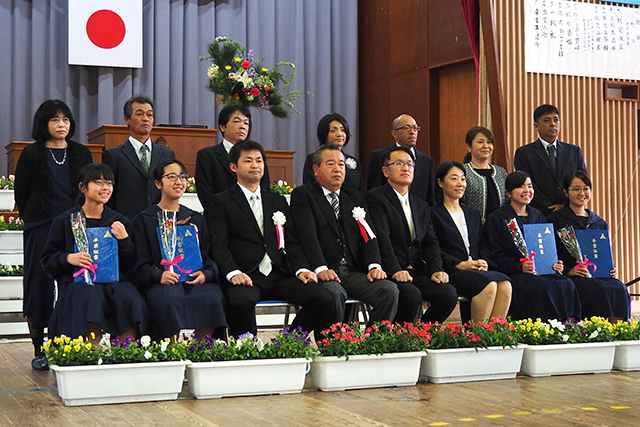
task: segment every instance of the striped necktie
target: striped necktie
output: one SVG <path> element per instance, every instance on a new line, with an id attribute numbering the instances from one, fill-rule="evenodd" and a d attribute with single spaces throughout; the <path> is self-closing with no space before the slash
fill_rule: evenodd
<path id="1" fill-rule="evenodd" d="M 331 206 L 334 212 L 335 216 L 337 220 L 340 219 L 340 208 L 338 195 L 334 192 L 330 192 L 329 195 L 331 199 Z"/>
<path id="2" fill-rule="evenodd" d="M 149 174 L 150 165 L 148 151 L 149 151 L 149 147 L 144 144 L 143 144 L 140 149 L 141 156 L 140 157 L 140 161 L 146 176 L 150 175 Z"/>
<path id="3" fill-rule="evenodd" d="M 547 150 L 549 159 L 552 166 L 554 173 L 556 170 L 557 164 L 557 160 L 555 155 L 556 151 L 556 149 L 555 145 L 548 145 Z"/>

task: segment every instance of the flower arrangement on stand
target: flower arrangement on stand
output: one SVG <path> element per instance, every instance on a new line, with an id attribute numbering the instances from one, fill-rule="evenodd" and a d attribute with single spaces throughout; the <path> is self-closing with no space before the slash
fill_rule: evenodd
<path id="1" fill-rule="evenodd" d="M 613 326 L 606 319 L 599 317 L 593 317 L 578 322 L 574 319 L 568 319 L 564 321 L 554 320 L 544 322 L 540 319 L 525 319 L 514 323 L 522 342 L 529 344 L 524 353 L 522 367 L 522 372 L 530 376 L 543 376 L 584 373 L 600 373 L 609 372 L 612 368 L 615 352 L 618 342 L 613 342 Z"/>
<path id="2" fill-rule="evenodd" d="M 270 191 L 277 194 L 282 195 L 290 195 L 295 188 L 295 185 L 291 186 L 286 181 L 280 180 L 274 180 L 270 182 Z"/>
<path id="3" fill-rule="evenodd" d="M 194 194 L 192 193 L 197 193 L 197 190 L 195 181 L 195 177 L 189 177 L 187 181 L 187 184 L 185 193 Z"/>
<path id="4" fill-rule="evenodd" d="M 421 373 L 429 382 L 442 383 L 515 378 L 520 369 L 523 353 L 525 346 L 520 344 L 515 326 L 509 324 L 508 320 L 501 316 L 487 320 L 467 323 L 462 325 L 430 323 L 418 323 L 418 327 L 430 334 L 430 339 L 427 345 L 427 353 L 422 362 Z"/>
<path id="5" fill-rule="evenodd" d="M 24 270 L 23 271 L 23 266 L 19 265 L 12 265 L 6 264 L 4 265 L 0 264 L 0 276 L 23 276 Z"/>
<path id="6" fill-rule="evenodd" d="M 613 325 L 611 332 L 614 341 L 618 341 L 619 345 L 616 349 L 613 367 L 625 371 L 631 371 L 640 370 L 640 323 L 638 317 L 625 321 L 620 321 Z"/>
<path id="7" fill-rule="evenodd" d="M 59 394 L 66 406 L 143 401 L 175 400 L 182 389 L 185 367 L 190 363 L 185 357 L 186 353 L 184 343 L 169 339 L 156 343 L 147 336 L 143 336 L 140 340 L 110 341 L 103 339 L 97 347 L 82 337 L 74 339 L 63 335 L 46 341 L 43 346 L 43 350 L 56 376 Z"/>
<path id="8" fill-rule="evenodd" d="M 6 221 L 4 215 L 0 215 L 0 231 L 24 231 L 24 223 L 19 217 L 15 218 L 10 216 Z"/>
<path id="9" fill-rule="evenodd" d="M 286 118 L 290 115 L 285 106 L 299 113 L 294 107 L 293 102 L 300 97 L 300 91 L 295 90 L 284 93 L 291 83 L 295 75 L 296 67 L 292 62 L 279 62 L 271 69 L 262 66 L 261 61 L 255 61 L 253 51 L 240 43 L 227 37 L 216 37 L 213 42 L 208 45 L 208 56 L 199 58 L 203 60 L 211 60 L 213 64 L 207 69 L 208 82 L 207 89 L 219 95 L 216 99 L 216 104 L 237 104 L 265 109 L 271 112 L 275 117 Z M 278 67 L 291 67 L 291 74 L 288 79 L 282 71 Z M 283 84 L 281 90 L 277 89 L 278 84 Z"/>
<path id="10" fill-rule="evenodd" d="M 8 178 L 4 176 L 0 176 L 0 190 L 14 190 L 15 176 L 13 175 L 9 175 Z"/>
<path id="11" fill-rule="evenodd" d="M 353 324 L 336 323 L 323 333 L 324 338 L 317 340 L 318 349 L 321 355 L 312 363 L 311 370 L 314 384 L 323 391 L 343 390 L 347 389 L 415 385 L 418 379 L 421 359 L 425 354 L 424 349 L 430 337 L 427 332 L 418 328 L 412 324 L 399 325 L 384 321 L 362 329 L 357 321 Z"/>
<path id="12" fill-rule="evenodd" d="M 200 339 L 192 338 L 185 342 L 187 356 L 193 363 L 186 368 L 190 392 L 198 399 L 254 395 L 298 393 L 302 390 L 309 362 L 316 356 L 316 351 L 307 332 L 298 327 L 297 329 L 283 329 L 267 343 L 260 338 L 248 333 L 235 338 L 230 338 L 228 342 L 208 337 L 204 337 Z M 242 369 L 242 375 L 238 375 L 238 369 Z"/>

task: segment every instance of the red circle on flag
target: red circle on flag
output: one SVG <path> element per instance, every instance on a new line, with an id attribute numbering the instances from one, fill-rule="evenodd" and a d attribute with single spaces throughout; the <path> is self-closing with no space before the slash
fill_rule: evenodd
<path id="1" fill-rule="evenodd" d="M 110 10 L 98 10 L 90 16 L 87 22 L 86 28 L 87 34 L 92 43 L 101 48 L 106 49 L 111 49 L 119 45 L 124 39 L 126 32 L 125 24 L 122 18 L 116 13 Z"/>

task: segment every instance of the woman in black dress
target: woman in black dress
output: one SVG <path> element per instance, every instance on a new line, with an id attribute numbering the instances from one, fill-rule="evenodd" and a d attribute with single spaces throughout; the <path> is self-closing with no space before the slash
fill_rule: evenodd
<path id="1" fill-rule="evenodd" d="M 321 146 L 324 145 L 334 144 L 342 148 L 348 144 L 351 136 L 348 123 L 344 117 L 337 113 L 326 114 L 318 123 L 317 130 L 317 137 Z M 345 164 L 346 172 L 343 186 L 355 190 L 359 191 L 364 194 L 366 190 L 361 164 L 356 158 L 348 154 L 344 153 L 345 157 Z M 303 184 L 311 183 L 315 182 L 315 175 L 313 169 L 313 153 L 307 155 L 303 169 Z"/>
<path id="2" fill-rule="evenodd" d="M 78 192 L 78 176 L 82 167 L 93 162 L 88 148 L 71 140 L 75 130 L 75 121 L 69 108 L 62 100 L 46 100 L 36 111 L 33 122 L 32 137 L 36 142 L 24 148 L 15 169 L 15 199 L 20 215 L 25 222 L 24 243 L 23 314 L 27 319 L 35 356 L 31 363 L 34 370 L 48 370 L 48 363 L 41 350 L 44 337 L 44 328 L 48 326 L 54 303 L 54 280 L 44 272 L 40 262 L 42 253 L 53 219 L 62 213 L 72 208 Z"/>
<path id="3" fill-rule="evenodd" d="M 511 285 L 507 276 L 494 270 L 496 265 L 488 256 L 484 240 L 481 218 L 477 210 L 460 204 L 460 200 L 464 194 L 466 187 L 465 170 L 460 163 L 452 161 L 443 161 L 436 170 L 436 177 L 439 188 L 437 192 L 440 202 L 431 209 L 433 225 L 442 251 L 443 265 L 450 278 L 450 282 L 456 289 L 458 293 L 471 301 L 471 319 L 478 321 L 487 318 L 507 315 L 511 299 Z"/>
<path id="4" fill-rule="evenodd" d="M 202 215 L 180 204 L 179 200 L 185 190 L 188 177 L 185 166 L 177 159 L 167 159 L 159 164 L 154 171 L 155 185 L 161 192 L 159 202 L 143 211 L 134 218 L 134 241 L 136 246 L 137 258 L 134 275 L 134 281 L 144 294 L 149 309 L 151 338 L 155 340 L 176 336 L 181 329 L 195 329 L 197 337 L 213 334 L 216 328 L 227 326 L 223 305 L 224 297 L 218 284 L 219 270 L 216 264 L 209 256 L 210 242 L 206 222 Z M 192 280 L 178 282 L 180 276 L 162 264 L 163 258 L 157 230 L 159 226 L 158 214 L 163 211 L 176 212 L 177 225 L 195 225 L 203 268 L 189 274 Z"/>
<path id="5" fill-rule="evenodd" d="M 58 282 L 58 298 L 49 323 L 49 337 L 63 335 L 73 338 L 84 336 L 96 345 L 100 342 L 103 330 L 123 340 L 129 338 L 136 339 L 141 331 L 145 332 L 147 317 L 147 309 L 143 298 L 133 284 L 126 277 L 131 273 L 135 262 L 135 249 L 131 236 L 131 221 L 105 205 L 113 193 L 114 174 L 106 164 L 89 164 L 80 171 L 79 186 L 81 193 L 77 199 L 78 205 L 54 219 L 42 256 L 42 264 L 46 271 Z M 97 255 L 90 249 L 94 256 L 86 252 L 76 252 L 74 245 L 75 241 L 70 216 L 81 212 L 86 221 L 86 228 L 101 227 L 100 234 L 108 232 L 117 239 L 119 276 L 119 281 L 105 283 L 97 282 L 91 286 L 84 281 L 76 282 L 73 277 L 77 270 L 91 267 Z"/>
<path id="6" fill-rule="evenodd" d="M 574 259 L 557 236 L 558 256 L 564 263 L 568 271 L 566 275 L 570 277 L 576 286 L 581 299 L 583 319 L 593 316 L 600 316 L 608 318 L 612 322 L 629 319 L 630 307 L 630 296 L 624 284 L 617 279 L 617 269 L 610 270 L 610 278 L 594 278 L 588 277 L 588 272 L 578 266 Z M 585 230 L 589 229 L 608 230 L 606 221 L 585 207 L 591 199 L 592 183 L 586 172 L 582 171 L 577 171 L 565 176 L 563 183 L 564 192 L 567 198 L 564 208 L 548 215 L 548 220 L 554 224 L 555 231 L 567 226 L 573 226 L 574 230 Z"/>
<path id="7" fill-rule="evenodd" d="M 506 222 L 515 218 L 521 231 L 524 224 L 546 223 L 543 213 L 529 205 L 534 195 L 533 185 L 529 175 L 521 171 L 517 171 L 508 175 L 505 183 L 506 193 L 509 203 L 493 212 L 487 219 L 485 225 L 485 233 L 491 256 L 498 265 L 498 270 L 508 275 L 512 284 L 512 299 L 509 315 L 515 320 L 530 318 L 553 319 L 580 318 L 581 314 L 580 300 L 576 288 L 571 280 L 561 274 L 564 268 L 561 260 L 552 266 L 556 274 L 539 276 L 535 274 L 533 261 L 520 261 L 523 257 L 513 240 Z"/>

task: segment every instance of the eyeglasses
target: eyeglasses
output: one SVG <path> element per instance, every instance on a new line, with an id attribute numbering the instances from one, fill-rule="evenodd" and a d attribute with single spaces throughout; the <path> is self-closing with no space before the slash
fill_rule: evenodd
<path id="1" fill-rule="evenodd" d="M 174 173 L 170 173 L 162 176 L 162 178 L 166 177 L 167 178 L 172 182 L 176 182 L 178 179 L 183 182 L 187 182 L 189 178 L 187 174 L 181 174 L 179 175 Z"/>
<path id="2" fill-rule="evenodd" d="M 591 189 L 589 187 L 579 188 L 575 187 L 577 188 L 572 188 L 568 190 L 575 194 L 577 194 L 576 195 L 584 192 L 586 194 L 590 193 Z"/>
<path id="3" fill-rule="evenodd" d="M 421 130 L 421 126 L 417 126 L 415 125 L 413 126 L 407 125 L 403 126 L 393 129 L 394 131 L 403 130 L 407 132 L 409 132 L 412 130 L 418 132 Z"/>
<path id="4" fill-rule="evenodd" d="M 408 163 L 397 161 L 396 162 L 390 163 L 384 166 L 387 167 L 393 165 L 400 168 L 404 168 L 406 166 L 410 167 L 408 168 L 413 168 L 415 167 L 415 163 L 410 162 Z"/>
<path id="5" fill-rule="evenodd" d="M 109 187 L 113 187 L 115 183 L 115 181 L 113 180 L 95 179 L 90 181 L 101 187 L 107 186 Z"/>

